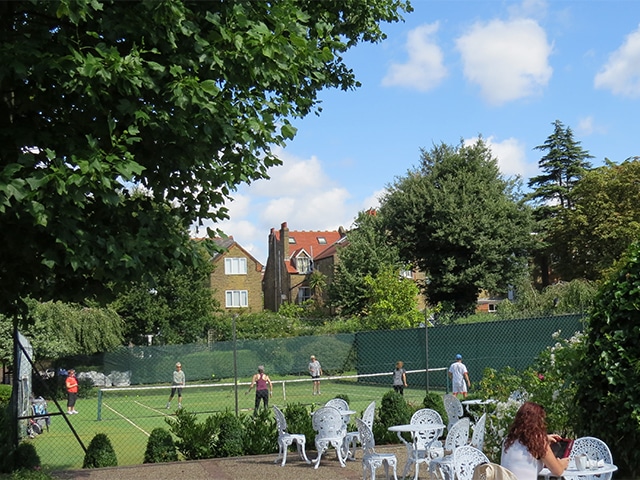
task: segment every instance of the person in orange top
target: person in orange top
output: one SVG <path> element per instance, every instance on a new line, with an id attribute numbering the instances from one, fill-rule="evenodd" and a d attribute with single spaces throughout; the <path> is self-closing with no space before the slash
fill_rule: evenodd
<path id="1" fill-rule="evenodd" d="M 79 413 L 75 410 L 75 405 L 77 397 L 78 391 L 78 382 L 75 373 L 75 369 L 69 369 L 68 374 L 65 384 L 68 396 L 67 407 L 67 415 L 75 414 Z"/>

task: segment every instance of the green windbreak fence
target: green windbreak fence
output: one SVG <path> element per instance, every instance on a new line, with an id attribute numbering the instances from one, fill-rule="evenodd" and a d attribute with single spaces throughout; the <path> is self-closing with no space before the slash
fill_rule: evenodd
<path id="1" fill-rule="evenodd" d="M 104 372 L 130 372 L 130 384 L 147 384 L 166 383 L 170 380 L 176 362 L 182 362 L 188 381 L 225 380 L 234 378 L 234 372 L 239 377 L 251 376 L 255 372 L 258 365 L 264 365 L 266 371 L 273 375 L 308 375 L 308 367 L 310 355 L 314 355 L 320 359 L 325 374 L 338 374 L 356 369 L 355 342 L 355 334 L 340 334 L 336 335 L 299 337 L 276 339 L 217 342 L 206 344 L 175 345 L 122 348 L 114 352 L 105 354 Z"/>
<path id="2" fill-rule="evenodd" d="M 424 368 L 448 367 L 454 360 L 455 355 L 460 353 L 469 371 L 472 382 L 480 380 L 484 369 L 488 367 L 498 370 L 508 366 L 520 371 L 529 366 L 541 351 L 555 343 L 553 336 L 557 331 L 562 338 L 569 338 L 575 333 L 583 330 L 583 314 L 555 316 L 434 327 L 393 331 L 381 331 L 363 332 L 356 335 L 357 366 L 359 374 L 374 373 L 392 369 L 398 360 L 404 361 L 405 370 L 424 370 L 409 374 L 408 381 L 410 385 L 428 385 L 434 388 L 446 389 L 447 375 L 430 373 L 428 379 Z M 374 377 L 366 381 L 389 381 Z"/>
<path id="3" fill-rule="evenodd" d="M 402 360 L 408 371 L 421 370 L 410 374 L 409 380 L 412 385 L 446 388 L 446 374 L 425 374 L 425 369 L 448 367 L 457 353 L 462 354 L 464 362 L 469 370 L 472 382 L 480 379 L 483 370 L 487 367 L 498 369 L 509 366 L 519 370 L 526 368 L 543 349 L 555 343 L 552 335 L 557 331 L 565 339 L 582 329 L 583 315 L 575 314 L 468 324 L 386 331 L 376 331 L 346 334 L 199 344 L 138 347 L 123 348 L 105 355 L 104 373 L 114 372 L 129 372 L 131 385 L 164 383 L 169 382 L 176 362 L 182 362 L 189 381 L 218 381 L 253 375 L 258 365 L 264 365 L 267 372 L 277 375 L 308 375 L 307 367 L 310 355 L 315 355 L 321 362 L 325 375 L 340 375 L 346 373 L 371 374 L 391 371 L 398 360 Z M 363 377 L 362 382 L 390 382 L 387 377 Z"/>

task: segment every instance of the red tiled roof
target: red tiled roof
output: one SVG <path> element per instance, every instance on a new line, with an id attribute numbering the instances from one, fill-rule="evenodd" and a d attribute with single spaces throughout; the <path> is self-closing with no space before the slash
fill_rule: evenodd
<path id="1" fill-rule="evenodd" d="M 339 231 L 297 231 L 289 230 L 288 234 L 290 239 L 295 239 L 295 243 L 289 243 L 290 258 L 285 260 L 288 273 L 297 273 L 290 259 L 296 257 L 303 249 L 310 257 L 315 258 L 321 255 L 326 250 L 332 247 L 335 242 L 341 238 Z M 275 231 L 276 238 L 280 241 L 280 231 Z M 324 238 L 327 243 L 320 243 L 318 238 Z"/>

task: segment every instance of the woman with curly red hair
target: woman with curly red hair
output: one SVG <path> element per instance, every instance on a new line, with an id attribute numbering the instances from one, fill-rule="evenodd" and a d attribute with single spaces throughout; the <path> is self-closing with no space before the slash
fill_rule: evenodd
<path id="1" fill-rule="evenodd" d="M 537 480 L 538 474 L 545 464 L 554 476 L 561 476 L 568 466 L 569 458 L 557 459 L 549 446 L 562 438 L 558 435 L 547 435 L 546 414 L 544 408 L 538 404 L 531 402 L 525 402 L 519 409 L 503 444 L 501 461 L 501 465 L 514 473 L 519 480 Z"/>

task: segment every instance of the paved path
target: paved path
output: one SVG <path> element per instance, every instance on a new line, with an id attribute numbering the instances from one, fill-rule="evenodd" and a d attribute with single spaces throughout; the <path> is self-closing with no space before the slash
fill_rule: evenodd
<path id="1" fill-rule="evenodd" d="M 356 480 L 362 478 L 362 454 L 360 449 L 356 461 L 347 461 L 347 467 L 341 467 L 332 448 L 322 457 L 318 470 L 300 460 L 296 452 L 289 452 L 286 466 L 274 465 L 277 454 L 166 463 L 95 469 L 73 470 L 56 472 L 52 475 L 57 479 L 64 480 L 152 480 L 281 480 Z M 398 475 L 401 476 L 406 456 L 406 449 L 400 445 L 375 447 L 379 453 L 395 453 L 398 459 Z M 428 479 L 428 468 L 421 466 L 419 479 Z M 384 468 L 379 468 L 377 477 L 384 478 Z M 312 451 L 310 457 L 315 459 L 315 451 Z"/>

